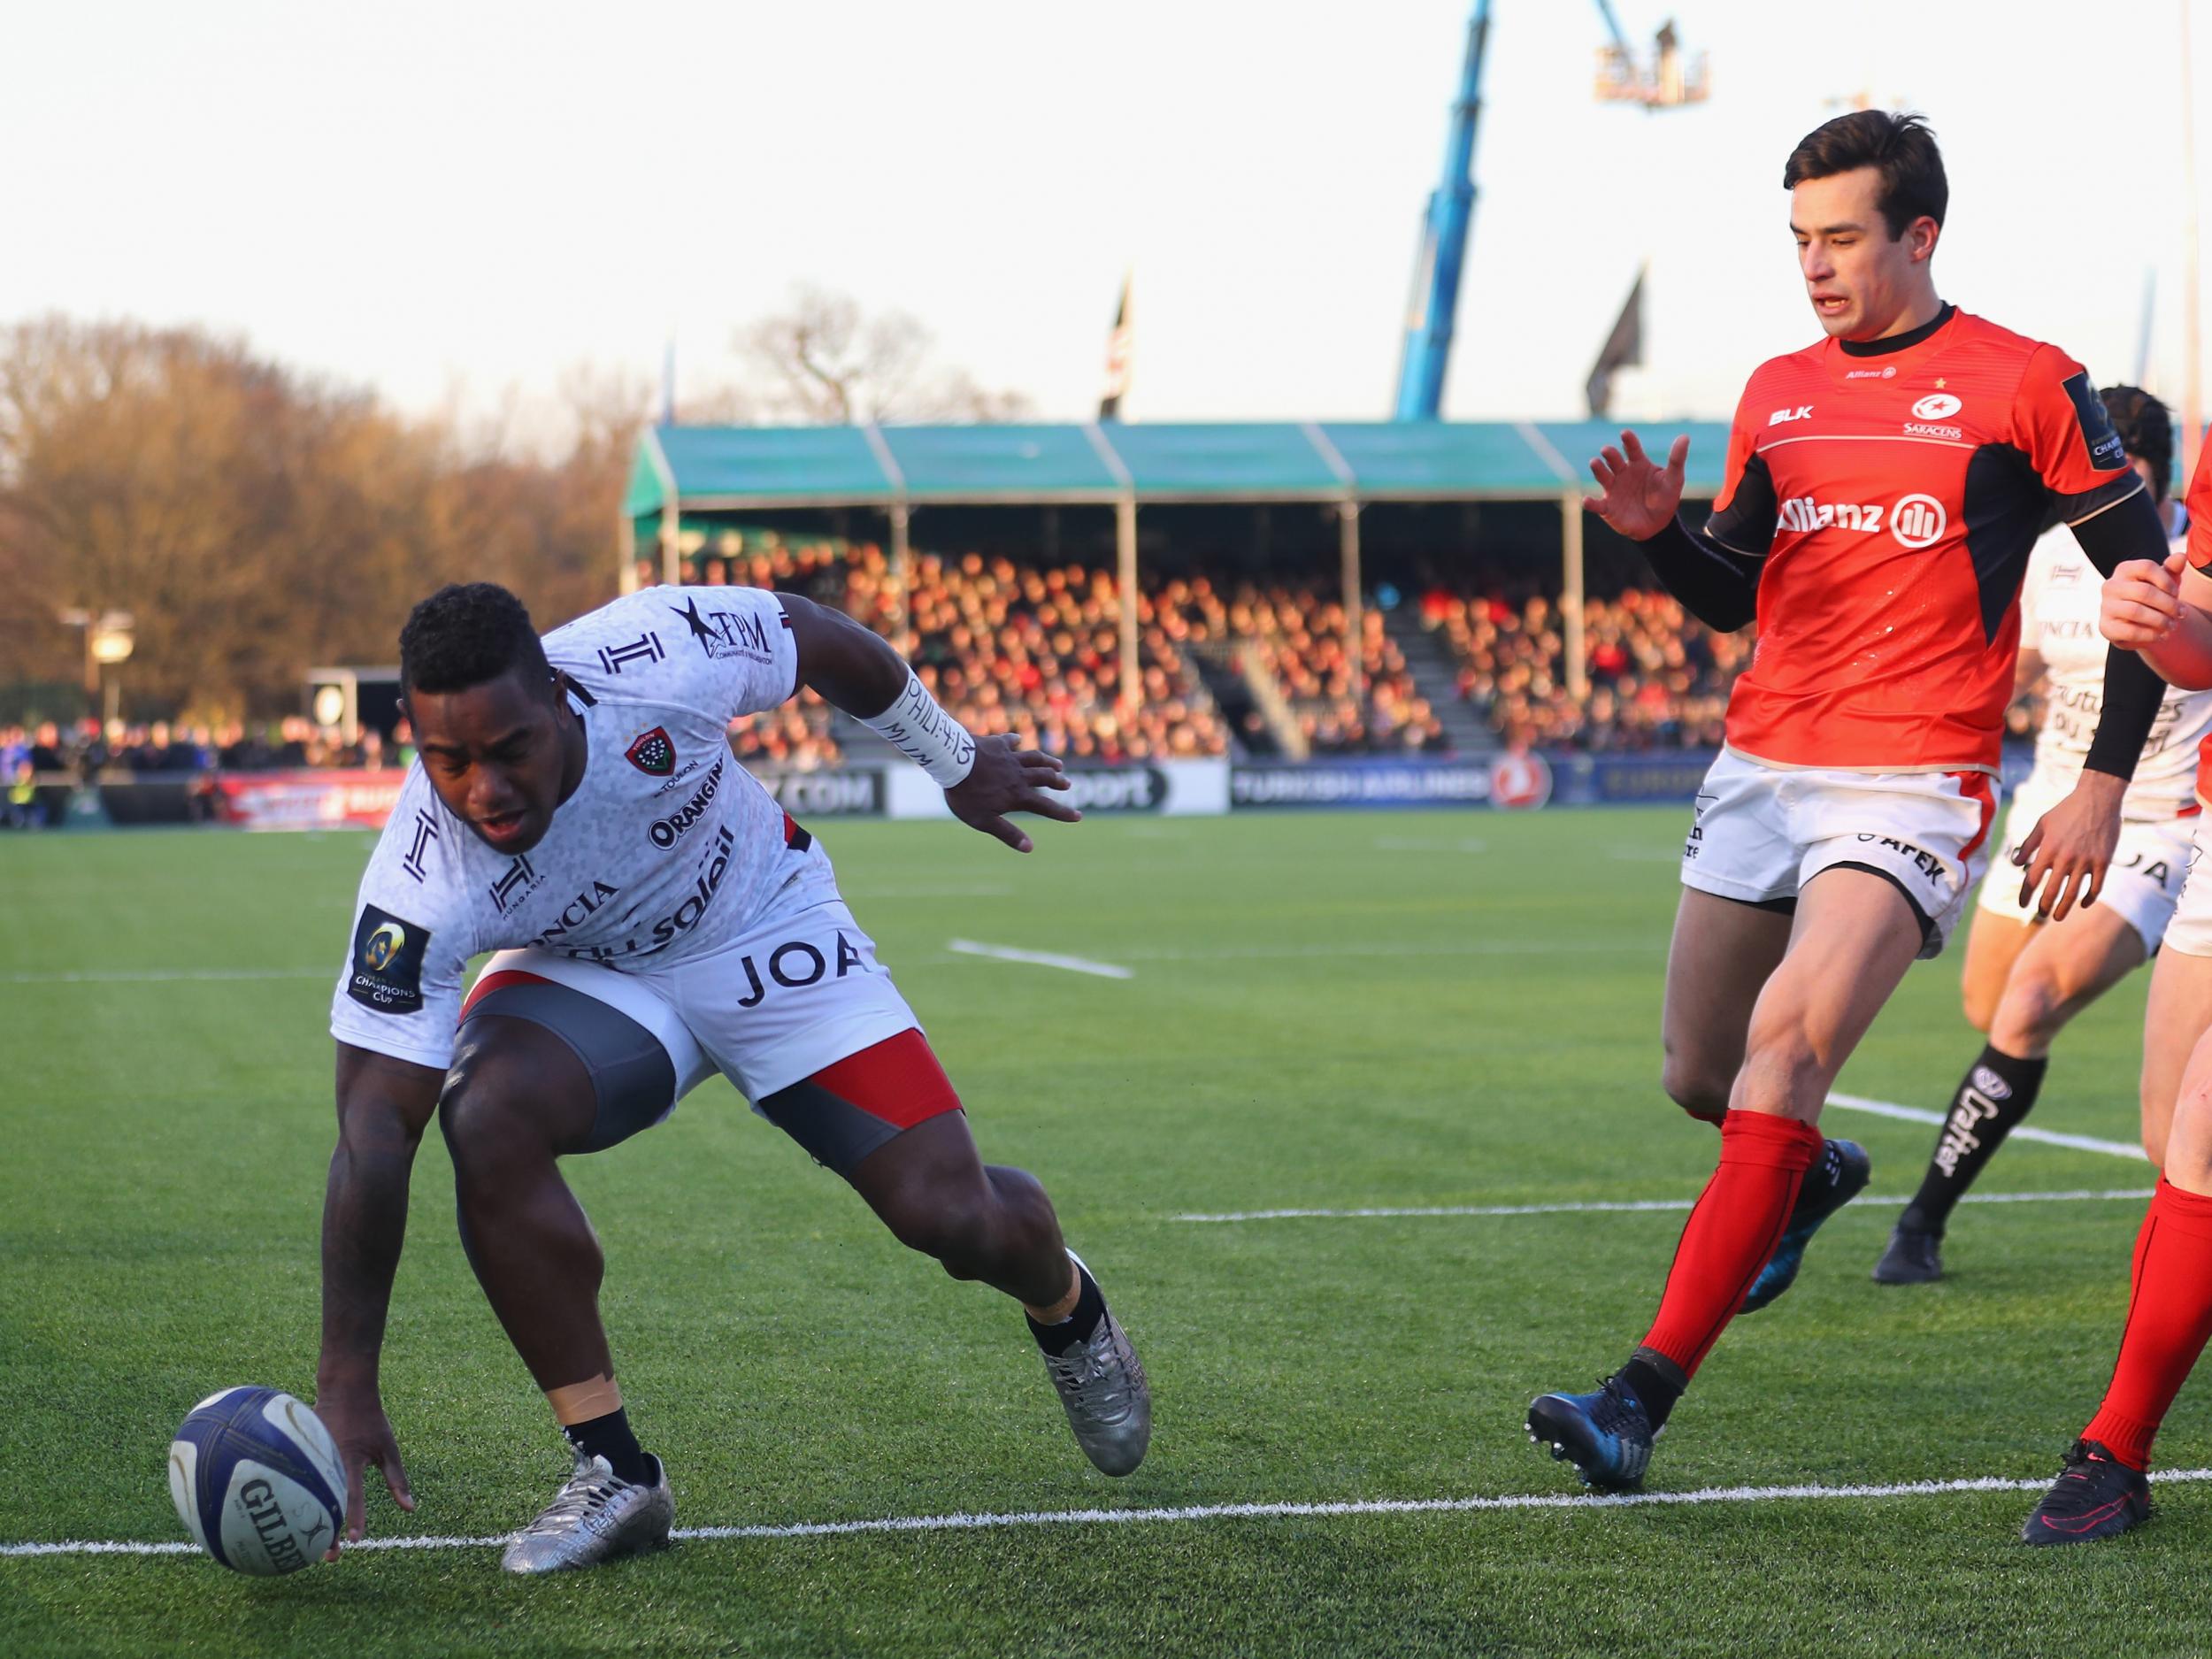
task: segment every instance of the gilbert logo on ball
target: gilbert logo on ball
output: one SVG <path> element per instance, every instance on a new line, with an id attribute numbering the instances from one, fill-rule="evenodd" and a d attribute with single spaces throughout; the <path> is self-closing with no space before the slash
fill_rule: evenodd
<path id="1" fill-rule="evenodd" d="M 170 1448 L 169 1473 L 173 1499 L 193 1540 L 227 1568 L 259 1577 L 295 1572 L 322 1556 L 343 1526 L 345 1483 L 342 1461 L 332 1435 L 311 1409 L 291 1394 L 263 1387 L 235 1387 L 200 1401 L 181 1425 Z"/>

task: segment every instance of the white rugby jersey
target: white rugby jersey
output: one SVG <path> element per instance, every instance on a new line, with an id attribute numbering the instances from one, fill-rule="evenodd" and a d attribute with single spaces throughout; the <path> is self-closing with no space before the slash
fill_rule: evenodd
<path id="1" fill-rule="evenodd" d="M 2045 715 L 2035 741 L 2034 767 L 2037 783 L 2059 791 L 2071 790 L 2085 761 L 2100 718 L 2108 646 L 2097 628 L 2102 578 L 2081 550 L 2071 531 L 2062 525 L 2045 534 L 2034 547 L 2022 588 L 2022 649 L 2034 651 L 2046 664 Z M 2212 693 L 2168 689 L 2122 805 L 2124 818 L 2138 820 L 2167 820 L 2189 809 L 2195 802 L 2194 780 L 2200 741 L 2212 730 Z M 2186 539 L 2177 528 L 2170 545 L 2177 550 Z"/>
<path id="2" fill-rule="evenodd" d="M 570 700 L 585 726 L 588 757 L 583 779 L 540 842 L 521 856 L 496 853 L 446 809 L 417 760 L 361 881 L 350 948 L 334 996 L 331 1033 L 340 1041 L 439 1069 L 449 1064 L 466 964 L 477 953 L 530 944 L 618 970 L 626 964 L 664 965 L 737 937 L 788 882 L 827 875 L 821 855 L 787 845 L 787 816 L 730 752 L 726 726 L 734 717 L 778 706 L 795 692 L 796 647 L 775 595 L 753 588 L 656 587 L 611 603 L 545 637 L 547 657 L 581 690 Z"/>

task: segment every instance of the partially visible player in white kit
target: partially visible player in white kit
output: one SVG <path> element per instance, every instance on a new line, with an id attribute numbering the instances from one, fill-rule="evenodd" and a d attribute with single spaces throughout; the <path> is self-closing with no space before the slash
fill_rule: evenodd
<path id="1" fill-rule="evenodd" d="M 1924 1176 L 1872 1273 L 1877 1283 L 1925 1283 L 1941 1277 L 1940 1246 L 1952 1210 L 2036 1101 L 2056 1035 L 2083 1010 L 2158 951 L 2183 888 L 2198 808 L 2194 783 L 2200 745 L 2212 729 L 2212 692 L 2168 691 L 2124 798 L 2118 844 L 2101 889 L 2076 907 L 2064 894 L 2047 914 L 2039 909 L 2021 878 L 2024 845 L 2037 823 L 2076 788 L 2101 712 L 2108 647 L 2097 626 L 2102 578 L 2062 524 L 2038 540 L 2022 587 L 2021 682 L 2041 672 L 2047 690 L 2033 769 L 2009 804 L 2001 854 L 1981 885 L 1963 971 L 1962 998 L 1968 1022 L 1989 1039 L 1956 1087 Z M 2141 388 L 2117 385 L 2100 394 L 2130 460 L 2154 495 L 2176 552 L 2185 544 L 2186 513 L 2170 499 L 2175 435 L 2168 410 Z M 2142 1083 L 2147 1144 L 2155 1118 L 2158 1157 L 2188 1044 L 2147 1050 Z"/>
<path id="2" fill-rule="evenodd" d="M 956 1095 L 868 938 L 842 902 L 826 853 L 733 759 L 725 734 L 731 718 L 780 705 L 804 685 L 876 730 L 942 786 L 956 817 L 1026 853 L 1030 841 L 1003 816 L 1018 810 L 1073 822 L 1059 762 L 1002 738 L 977 741 L 936 703 L 896 651 L 868 629 L 803 598 L 745 588 L 657 588 L 617 601 L 540 640 L 521 603 L 495 585 L 445 588 L 415 608 L 400 636 L 403 691 L 419 755 L 361 884 L 350 946 L 333 1003 L 339 1124 L 323 1225 L 323 1332 L 316 1404 L 347 1465 L 349 1539 L 363 1536 L 362 1468 L 376 1463 L 402 1507 L 414 1507 L 378 1386 L 379 1363 L 414 1154 L 434 1111 L 453 1156 L 463 1241 L 480 1283 L 574 1451 L 574 1474 L 504 1554 L 510 1571 L 579 1568 L 666 1542 L 674 1510 L 666 1472 L 631 1429 L 596 1303 L 603 1262 L 588 1221 L 556 1168 L 559 1156 L 600 1151 L 664 1118 L 687 1091 L 718 1070 L 770 1120 L 855 1187 L 901 1241 L 1020 1301 L 1081 1448 L 1107 1474 L 1133 1471 L 1149 1441 L 1149 1396 L 1141 1364 L 1032 1176 L 980 1162 Z M 464 1000 L 467 961 L 495 954 Z"/>

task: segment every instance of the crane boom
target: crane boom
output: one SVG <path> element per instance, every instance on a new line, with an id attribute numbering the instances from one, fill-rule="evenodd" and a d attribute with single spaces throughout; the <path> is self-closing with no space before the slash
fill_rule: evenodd
<path id="1" fill-rule="evenodd" d="M 1428 200 L 1404 342 L 1394 414 L 1400 420 L 1432 420 L 1438 418 L 1452 338 L 1467 238 L 1476 198 L 1471 169 L 1480 104 L 1480 88 L 1490 15 L 1490 0 L 1478 0 L 1470 26 L 1459 93 L 1449 121 L 1441 179 Z"/>

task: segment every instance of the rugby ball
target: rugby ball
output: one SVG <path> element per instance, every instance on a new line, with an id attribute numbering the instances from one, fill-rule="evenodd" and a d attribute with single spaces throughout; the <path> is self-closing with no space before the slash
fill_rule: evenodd
<path id="1" fill-rule="evenodd" d="M 296 1571 L 321 1558 L 343 1527 L 345 1481 L 342 1460 L 332 1435 L 311 1409 L 291 1394 L 265 1387 L 234 1387 L 200 1401 L 180 1425 L 169 1450 L 169 1479 L 177 1509 L 194 1541 L 226 1568 L 258 1577 Z"/>

